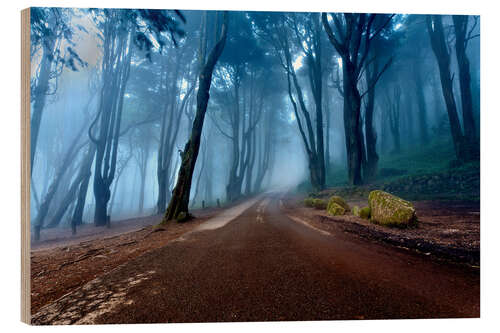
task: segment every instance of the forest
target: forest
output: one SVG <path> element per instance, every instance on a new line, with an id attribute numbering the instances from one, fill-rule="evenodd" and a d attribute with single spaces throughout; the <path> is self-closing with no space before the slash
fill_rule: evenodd
<path id="1" fill-rule="evenodd" d="M 479 170 L 480 77 L 479 16 L 394 14 L 185 11 L 169 10 L 33 8 L 31 12 L 31 226 L 35 241 L 39 239 L 41 230 L 69 227 L 75 235 L 81 225 L 110 226 L 128 218 L 161 215 L 161 224 L 186 221 L 196 216 L 192 211 L 214 207 L 228 206 L 267 191 L 315 193 L 337 186 L 355 188 L 390 182 L 398 177 L 448 170 Z"/>

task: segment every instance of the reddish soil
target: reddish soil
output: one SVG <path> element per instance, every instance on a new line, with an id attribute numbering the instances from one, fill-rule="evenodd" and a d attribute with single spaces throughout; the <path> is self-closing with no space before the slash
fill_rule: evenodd
<path id="1" fill-rule="evenodd" d="M 71 231 L 57 230 L 48 231 L 42 234 L 45 240 L 32 244 L 31 261 L 31 312 L 35 313 L 43 306 L 54 301 L 69 292 L 131 260 L 140 256 L 146 252 L 162 247 L 169 241 L 179 237 L 183 234 L 190 231 L 214 215 L 219 210 L 213 209 L 208 209 L 201 211 L 194 211 L 197 218 L 186 223 L 171 223 L 159 229 L 152 228 L 161 221 L 161 215 L 126 220 L 114 223 L 111 228 L 101 227 L 97 228 L 90 225 L 81 227 L 78 234 L 71 238 Z"/>
<path id="2" fill-rule="evenodd" d="M 327 231 L 340 231 L 357 235 L 361 237 L 383 242 L 442 258 L 461 263 L 465 263 L 474 266 L 479 266 L 480 258 L 480 208 L 478 202 L 458 201 L 413 201 L 419 222 L 418 227 L 406 229 L 390 228 L 374 224 L 367 220 L 360 218 L 349 213 L 343 216 L 329 216 L 326 211 L 303 207 L 302 197 L 295 197 L 284 202 L 288 214 L 302 218 L 316 228 Z M 361 207 L 369 205 L 366 201 L 356 200 L 348 200 L 350 207 L 357 205 Z"/>

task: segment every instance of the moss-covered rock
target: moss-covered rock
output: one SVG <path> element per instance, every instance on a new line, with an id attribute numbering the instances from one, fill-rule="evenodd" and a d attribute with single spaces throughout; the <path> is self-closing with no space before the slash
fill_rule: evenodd
<path id="1" fill-rule="evenodd" d="M 356 204 L 351 210 L 353 215 L 358 216 L 360 216 L 360 209 Z"/>
<path id="2" fill-rule="evenodd" d="M 334 201 L 330 201 L 328 204 L 327 208 L 327 212 L 328 214 L 333 216 L 344 215 L 345 213 L 345 209 Z"/>
<path id="3" fill-rule="evenodd" d="M 324 210 L 325 209 L 327 208 L 327 201 L 323 199 L 307 197 L 307 198 L 304 199 L 304 205 L 307 207 Z"/>
<path id="4" fill-rule="evenodd" d="M 371 210 L 369 206 L 368 206 L 361 208 L 359 212 L 359 217 L 363 218 L 364 219 L 369 219 L 371 215 Z"/>
<path id="5" fill-rule="evenodd" d="M 329 200 L 329 204 L 333 202 L 340 206 L 346 211 L 350 211 L 350 207 L 349 206 L 342 197 L 338 196 L 331 196 Z"/>
<path id="6" fill-rule="evenodd" d="M 306 197 L 308 198 L 305 198 L 303 202 L 306 207 L 314 207 L 314 201 L 315 199 L 310 197 Z"/>
<path id="7" fill-rule="evenodd" d="M 409 202 L 391 194 L 380 190 L 371 191 L 368 198 L 369 204 L 371 221 L 378 224 L 386 226 L 405 227 L 412 226 L 417 223 L 417 219 L 413 205 Z"/>
<path id="8" fill-rule="evenodd" d="M 176 221 L 180 223 L 185 222 L 189 219 L 189 215 L 185 212 L 180 212 L 177 217 L 176 220 Z"/>
<path id="9" fill-rule="evenodd" d="M 321 199 L 317 198 L 316 198 L 314 199 L 313 200 L 313 206 L 316 210 L 317 209 L 323 210 L 327 208 L 327 204 L 326 200 Z"/>

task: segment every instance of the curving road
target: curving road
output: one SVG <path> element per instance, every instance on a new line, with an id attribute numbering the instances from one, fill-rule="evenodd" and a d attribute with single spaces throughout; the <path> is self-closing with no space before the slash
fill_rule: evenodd
<path id="1" fill-rule="evenodd" d="M 403 250 L 362 240 L 342 233 L 330 234 L 313 229 L 285 215 L 280 208 L 280 194 L 267 194 L 234 208 L 204 225 L 203 229 L 186 235 L 160 249 L 152 251 L 91 282 L 42 309 L 32 319 L 33 324 L 183 322 L 305 320 L 479 317 L 479 273 L 466 268 L 433 261 L 429 258 Z"/>

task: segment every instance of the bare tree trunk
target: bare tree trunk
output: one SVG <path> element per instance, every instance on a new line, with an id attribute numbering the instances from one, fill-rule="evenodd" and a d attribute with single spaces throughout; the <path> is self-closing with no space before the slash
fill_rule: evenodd
<path id="1" fill-rule="evenodd" d="M 456 41 L 455 45 L 457 62 L 459 70 L 459 78 L 461 97 L 464 133 L 468 154 L 470 158 L 480 158 L 477 147 L 477 138 L 474 118 L 474 114 L 472 98 L 471 83 L 470 66 L 466 51 L 468 39 L 467 33 L 468 21 L 469 17 L 465 15 L 453 15 L 454 26 L 456 37 Z"/>
<path id="2" fill-rule="evenodd" d="M 465 148 L 464 135 L 463 137 L 458 114 L 453 89 L 452 77 L 450 71 L 450 56 L 445 39 L 441 15 L 428 15 L 426 19 L 429 34 L 433 51 L 438 63 L 441 83 L 442 93 L 446 104 L 455 151 L 457 159 L 461 161 L 467 160 L 467 156 Z"/>
<path id="3" fill-rule="evenodd" d="M 326 181 L 326 176 L 328 173 L 331 167 L 331 154 L 330 150 L 331 122 L 332 111 L 330 109 L 330 99 L 326 97 L 325 113 L 326 121 L 325 148 L 325 183 Z"/>
<path id="4" fill-rule="evenodd" d="M 357 85 L 354 69 L 347 58 L 343 59 L 343 80 L 344 102 L 344 125 L 346 136 L 346 145 L 348 168 L 348 177 L 350 185 L 358 185 L 362 183 L 362 177 L 361 173 L 362 169 L 363 147 L 362 140 L 359 135 L 361 128 L 360 114 L 361 106 L 361 97 Z"/>
<path id="5" fill-rule="evenodd" d="M 144 209 L 145 188 L 146 177 L 146 173 L 145 170 L 140 170 L 140 177 L 141 175 L 140 184 L 140 190 L 139 195 L 140 193 L 139 201 L 139 205 L 138 207 L 139 213 L 143 213 Z"/>
<path id="6" fill-rule="evenodd" d="M 300 38 L 296 23 L 294 26 L 295 34 L 297 37 L 297 44 L 301 47 L 304 52 L 307 63 L 308 75 L 309 83 L 315 106 L 315 133 L 309 123 L 309 114 L 304 103 L 301 89 L 296 76 L 295 71 L 291 65 L 289 51 L 285 51 L 289 71 L 291 72 L 294 85 L 296 89 L 300 106 L 306 119 L 306 123 L 309 133 L 309 148 L 307 148 L 309 157 L 309 164 L 311 183 L 317 192 L 324 189 L 326 180 L 325 169 L 325 155 L 324 142 L 322 97 L 323 93 L 323 83 L 321 29 L 320 14 L 314 13 L 309 18 L 308 24 L 311 31 L 311 36 L 305 40 Z M 303 43 L 309 44 L 305 49 Z"/>
<path id="7" fill-rule="evenodd" d="M 252 186 L 253 184 L 252 179 L 254 168 L 255 161 L 256 157 L 256 149 L 257 151 L 256 142 L 256 132 L 255 130 L 251 132 L 251 137 L 249 141 L 249 146 L 250 150 L 251 150 L 249 159 L 250 159 L 248 164 L 245 183 L 245 195 L 251 195 L 253 190 Z"/>
<path id="8" fill-rule="evenodd" d="M 392 100 L 389 96 L 388 98 L 389 110 L 388 108 L 389 116 L 389 127 L 393 138 L 394 146 L 393 153 L 399 154 L 401 150 L 400 133 L 400 113 L 401 95 L 401 91 L 398 85 L 394 88 Z"/>
<path id="9" fill-rule="evenodd" d="M 43 229 L 45 219 L 49 211 L 50 206 L 59 186 L 62 179 L 65 173 L 74 159 L 79 150 L 85 145 L 83 144 L 78 146 L 77 144 L 81 137 L 85 128 L 84 126 L 80 131 L 71 143 L 57 172 L 53 179 L 43 200 L 41 204 L 37 215 L 33 223 L 35 230 L 35 240 L 38 240 L 40 237 L 40 231 L 42 227 Z"/>
<path id="10" fill-rule="evenodd" d="M 227 35 L 228 13 L 224 12 L 224 17 L 221 32 L 221 36 L 209 54 L 206 62 L 202 68 L 198 79 L 199 85 L 197 96 L 197 107 L 190 138 L 186 144 L 182 154 L 182 162 L 178 176 L 177 183 L 173 191 L 173 194 L 162 222 L 163 224 L 172 219 L 182 220 L 189 217 L 188 209 L 192 178 L 199 150 L 204 120 L 208 103 L 213 70 L 224 48 Z"/>
<path id="11" fill-rule="evenodd" d="M 371 42 L 391 20 L 394 15 L 389 15 L 377 29 L 373 29 L 373 24 L 378 17 L 383 17 L 376 14 L 339 14 L 331 16 L 338 31 L 338 34 L 334 34 L 329 22 L 326 13 L 322 13 L 322 22 L 329 40 L 340 55 L 342 59 L 344 108 L 344 127 L 345 131 L 348 173 L 349 185 L 360 185 L 363 181 L 362 177 L 363 145 L 361 123 L 361 96 L 357 84 L 363 69 L 366 65 L 366 60 L 370 51 Z M 368 86 L 368 92 L 375 87 Z M 342 21 L 337 16 L 343 15 Z M 384 67 L 385 68 L 390 64 L 390 60 Z"/>
<path id="12" fill-rule="evenodd" d="M 45 105 L 46 97 L 49 87 L 49 83 L 52 64 L 52 58 L 54 49 L 55 41 L 53 38 L 48 38 L 47 42 L 42 44 L 42 48 L 43 52 L 41 57 L 40 70 L 36 86 L 34 90 L 34 94 L 33 111 L 31 115 L 30 130 L 30 145 L 31 175 L 34 168 L 34 161 L 42 116 Z"/>
<path id="13" fill-rule="evenodd" d="M 200 185 L 201 184 L 201 180 L 204 176 L 203 177 L 204 170 L 207 160 L 207 151 L 206 153 L 207 147 L 207 143 L 204 148 L 203 150 L 202 148 L 202 159 L 201 164 L 196 183 L 195 190 L 193 197 L 192 205 L 194 206 L 198 198 Z"/>
<path id="14" fill-rule="evenodd" d="M 115 185 L 113 189 L 109 206 L 109 216 L 113 215 L 112 214 L 116 196 L 117 190 L 121 176 L 126 168 L 132 156 L 131 152 L 123 162 L 117 172 L 115 180 Z"/>
<path id="15" fill-rule="evenodd" d="M 319 150 L 318 148 L 318 144 L 324 145 L 318 142 L 317 143 L 318 135 L 315 136 L 310 114 L 305 104 L 303 93 L 292 64 L 287 37 L 282 35 L 282 48 L 284 53 L 285 63 L 287 70 L 288 95 L 293 107 L 295 116 L 308 158 L 308 163 L 311 185 L 317 192 L 323 189 L 325 185 L 324 169 L 324 150 L 322 146 Z M 295 89 L 298 101 L 298 105 L 293 96 L 292 87 L 292 82 Z M 301 117 L 301 113 L 303 117 L 306 125 L 304 130 Z M 322 158 L 317 155 L 320 150 L 323 155 Z M 324 135 L 321 129 L 321 137 Z M 299 115 L 299 105 L 301 112 Z M 321 166 L 320 161 L 323 161 Z M 318 126 L 318 121 L 316 125 Z"/>
<path id="16" fill-rule="evenodd" d="M 149 142 L 145 142 L 143 148 L 142 155 L 139 162 L 140 176 L 140 190 L 139 205 L 138 210 L 139 208 L 139 213 L 143 213 L 144 209 L 145 187 L 147 171 L 148 164 L 149 158 Z"/>
<path id="17" fill-rule="evenodd" d="M 85 175 L 82 180 L 79 188 L 77 200 L 71 221 L 72 228 L 74 233 L 76 233 L 76 226 L 81 225 L 83 219 L 83 215 L 86 199 L 90 178 L 92 173 L 91 170 L 92 165 L 95 155 L 96 148 L 94 144 L 91 143 L 89 149 L 91 150 L 90 155 L 91 156 L 88 165 L 86 165 L 86 170 L 84 171 Z"/>
<path id="18" fill-rule="evenodd" d="M 175 107 L 175 103 L 178 91 L 176 85 L 178 77 L 181 56 L 177 55 L 173 77 L 171 79 L 170 88 L 165 97 L 165 104 L 162 116 L 160 139 L 160 142 L 158 150 L 157 167 L 158 195 L 157 204 L 157 213 L 160 214 L 165 212 L 169 187 L 169 176 L 172 160 L 173 153 L 172 150 L 179 125 L 180 117 L 181 112 L 177 113 L 176 124 L 174 124 Z M 165 74 L 165 83 L 160 82 L 161 85 L 165 84 L 165 90 L 168 90 L 168 76 Z M 167 65 L 165 62 L 162 70 L 166 73 Z"/>
<path id="19" fill-rule="evenodd" d="M 258 136 L 263 139 L 259 149 L 262 153 L 258 163 L 257 172 L 254 187 L 255 192 L 260 192 L 262 189 L 262 183 L 266 175 L 269 171 L 270 162 L 270 158 L 273 140 L 272 139 L 272 135 L 274 127 L 275 113 L 268 111 L 266 115 L 265 128 L 265 133 Z"/>
<path id="20" fill-rule="evenodd" d="M 109 220 L 108 209 L 108 204 L 111 195 L 110 188 L 115 175 L 117 154 L 120 133 L 124 96 L 126 86 L 130 72 L 132 35 L 125 22 L 117 28 L 113 17 L 108 17 L 104 34 L 106 44 L 113 49 L 105 49 L 102 67 L 104 84 L 101 90 L 101 97 L 98 114 L 89 130 L 89 137 L 97 146 L 93 188 L 95 200 L 94 225 L 99 226 L 107 224 Z M 93 127 L 99 122 L 99 133 L 97 138 L 92 135 Z"/>
<path id="21" fill-rule="evenodd" d="M 234 89 L 235 108 L 231 116 L 232 134 L 232 157 L 231 170 L 230 168 L 228 183 L 226 187 L 226 197 L 227 201 L 232 202 L 236 200 L 241 195 L 241 176 L 237 171 L 242 169 L 241 162 L 242 158 L 240 158 L 240 116 L 239 83 L 239 79 L 238 74 L 235 74 L 236 77 L 233 85 Z M 243 117 L 243 132 L 245 128 L 244 125 L 245 117 Z M 243 141 L 242 147 L 244 147 L 244 143 Z M 244 134 L 243 139 L 244 141 Z"/>
<path id="22" fill-rule="evenodd" d="M 78 174 L 72 183 L 61 202 L 58 209 L 47 226 L 48 227 L 55 227 L 59 225 L 62 218 L 68 209 L 75 200 L 77 192 L 79 189 L 83 181 L 88 178 L 91 172 L 90 170 L 94 158 L 95 152 L 95 145 L 89 142 L 89 147 L 84 157 L 81 162 L 80 168 Z"/>
<path id="23" fill-rule="evenodd" d="M 424 87 L 421 70 L 418 62 L 414 62 L 413 72 L 415 87 L 415 92 L 417 101 L 419 125 L 420 139 L 421 144 L 425 144 L 428 143 L 429 139 L 427 120 L 427 109 L 423 87 Z"/>
<path id="24" fill-rule="evenodd" d="M 375 108 L 375 85 L 370 89 L 368 87 L 364 122 L 365 128 L 366 150 L 366 163 L 363 171 L 365 180 L 373 180 L 376 176 L 379 157 L 376 150 L 377 140 L 377 135 L 373 123 L 373 116 Z M 378 71 L 378 59 L 375 58 L 372 63 L 372 66 L 367 66 L 366 70 L 367 86 L 370 87 L 375 82 Z"/>
<path id="25" fill-rule="evenodd" d="M 167 200 L 169 199 L 170 175 L 176 168 L 172 169 L 172 164 L 175 159 L 174 147 L 180 127 L 181 117 L 187 105 L 187 103 L 195 87 L 194 83 L 185 94 L 179 107 L 174 102 L 177 98 L 179 92 L 176 87 L 176 83 L 178 79 L 178 73 L 180 69 L 179 61 L 176 62 L 175 69 L 174 78 L 172 82 L 170 97 L 171 101 L 169 109 L 166 104 L 164 113 L 162 117 L 162 126 L 160 138 L 160 143 L 158 155 L 158 163 L 157 172 L 159 191 L 157 203 L 157 214 L 165 213 Z M 182 57 L 178 55 L 178 60 Z M 167 121 L 167 113 L 169 117 Z"/>

